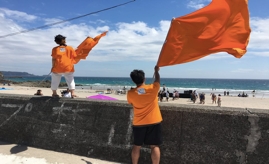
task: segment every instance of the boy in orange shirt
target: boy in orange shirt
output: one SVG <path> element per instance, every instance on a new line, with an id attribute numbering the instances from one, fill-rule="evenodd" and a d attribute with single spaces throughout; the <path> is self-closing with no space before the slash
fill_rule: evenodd
<path id="1" fill-rule="evenodd" d="M 64 75 L 66 82 L 71 93 L 72 98 L 77 97 L 74 93 L 75 87 L 74 74 L 73 76 L 74 70 L 74 58 L 77 56 L 74 50 L 71 46 L 67 46 L 66 44 L 65 37 L 61 35 L 57 35 L 54 40 L 59 46 L 54 47 L 52 50 L 52 66 L 51 73 L 52 71 L 51 78 L 52 78 L 51 83 L 51 88 L 53 92 L 52 96 L 55 97 L 60 97 L 57 93 L 57 89 L 61 80 L 62 75 Z"/>
<path id="2" fill-rule="evenodd" d="M 160 152 L 159 145 L 162 144 L 161 124 L 162 118 L 158 102 L 158 93 L 160 89 L 160 82 L 159 67 L 155 65 L 155 79 L 153 84 L 147 85 L 145 83 L 145 73 L 141 70 L 133 70 L 130 75 L 131 79 L 135 83 L 137 87 L 128 91 L 127 96 L 127 100 L 129 104 L 132 104 L 134 113 L 133 124 L 133 129 L 134 143 L 132 151 L 132 163 L 137 164 L 139 159 L 141 146 L 144 144 L 146 145 L 150 145 L 151 151 L 151 158 L 153 164 L 160 164 Z"/>

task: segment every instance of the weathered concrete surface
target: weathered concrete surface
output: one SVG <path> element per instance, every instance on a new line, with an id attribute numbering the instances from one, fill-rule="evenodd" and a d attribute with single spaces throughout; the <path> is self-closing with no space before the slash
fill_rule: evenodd
<path id="1" fill-rule="evenodd" d="M 123 163 L 130 163 L 130 156 L 132 136 L 131 120 L 132 114 L 132 107 L 124 101 L 109 102 L 78 99 L 52 99 L 49 97 L 34 97 L 14 95 L 0 95 L 0 140 L 4 140 L 13 143 L 18 143 L 39 148 L 52 150 Z M 238 163 L 242 164 L 269 163 L 269 115 L 268 110 L 224 108 L 199 106 L 170 104 L 168 105 L 161 105 L 161 109 L 164 120 L 163 123 L 163 136 L 164 142 L 161 148 L 162 153 L 161 160 L 161 164 L 202 163 Z M 146 147 L 141 152 L 140 164 L 150 163 L 150 150 Z"/>
<path id="2" fill-rule="evenodd" d="M 64 153 L 52 151 L 41 149 L 31 147 L 23 145 L 10 144 L 5 142 L 0 142 L 0 163 L 3 164 L 121 164 L 119 163 L 111 162 L 107 161 L 90 158 L 82 156 Z"/>

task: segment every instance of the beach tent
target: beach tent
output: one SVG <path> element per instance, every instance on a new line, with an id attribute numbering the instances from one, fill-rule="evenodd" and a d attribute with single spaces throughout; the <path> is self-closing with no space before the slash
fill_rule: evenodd
<path id="1" fill-rule="evenodd" d="M 87 98 L 91 99 L 100 100 L 118 100 L 118 99 L 108 96 L 101 94 L 97 94 L 99 95 L 88 96 Z"/>
<path id="2" fill-rule="evenodd" d="M 222 52 L 226 52 L 237 58 L 241 58 L 246 52 L 246 48 L 249 42 L 250 33 L 251 31 L 249 21 L 248 0 L 212 0 L 212 2 L 207 6 L 187 15 L 173 19 L 165 41 L 162 48 L 157 64 L 159 67 L 184 63 L 193 61 L 214 53 Z"/>

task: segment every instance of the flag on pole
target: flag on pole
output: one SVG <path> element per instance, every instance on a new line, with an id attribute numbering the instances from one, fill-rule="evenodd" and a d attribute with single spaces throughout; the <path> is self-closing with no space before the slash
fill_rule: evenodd
<path id="1" fill-rule="evenodd" d="M 157 64 L 159 66 L 166 66 L 184 63 L 193 61 L 214 53 L 222 52 L 226 52 L 237 58 L 241 58 L 246 53 L 246 49 L 249 41 L 250 32 L 251 32 L 249 21 L 248 0 L 212 0 L 212 2 L 207 6 L 194 12 L 184 16 L 176 18 L 171 21 L 171 25 L 161 51 Z"/>
<path id="2" fill-rule="evenodd" d="M 77 55 L 75 59 L 74 60 L 74 64 L 76 64 L 82 59 L 86 59 L 86 58 L 90 52 L 93 47 L 98 43 L 101 38 L 102 37 L 106 35 L 107 31 L 99 35 L 94 38 L 88 37 L 79 45 L 75 51 Z"/>

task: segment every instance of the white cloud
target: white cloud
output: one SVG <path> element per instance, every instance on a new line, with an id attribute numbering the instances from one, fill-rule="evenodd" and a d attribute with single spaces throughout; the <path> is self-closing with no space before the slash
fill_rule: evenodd
<path id="1" fill-rule="evenodd" d="M 13 20 L 24 22 L 23 21 L 29 22 L 34 20 L 38 18 L 37 17 L 33 15 L 27 14 L 28 13 L 12 10 L 11 10 L 4 8 L 0 8 L 1 15 Z"/>
<path id="2" fill-rule="evenodd" d="M 105 24 L 110 22 L 106 20 L 97 19 L 99 20 L 92 21 L 88 21 L 88 23 L 96 25 L 99 24 Z"/>
<path id="3" fill-rule="evenodd" d="M 46 23 L 44 24 L 50 24 L 58 22 L 63 21 L 62 19 L 54 18 L 46 18 L 42 20 Z M 61 25 L 62 25 L 62 24 L 61 23 Z M 55 26 L 54 25 L 54 27 L 55 27 Z"/>
<path id="4" fill-rule="evenodd" d="M 203 8 L 205 5 L 200 3 L 196 3 L 192 1 L 191 0 L 188 4 L 188 8 L 192 8 L 197 9 Z"/>
<path id="5" fill-rule="evenodd" d="M 250 38 L 249 48 L 252 49 L 269 50 L 269 45 L 268 47 L 269 39 L 269 18 L 251 18 L 250 22 L 252 30 Z"/>
<path id="6" fill-rule="evenodd" d="M 189 1 L 189 3 L 187 5 L 188 8 L 192 8 L 197 10 L 198 9 L 202 8 L 208 4 L 208 2 L 212 1 L 210 0 L 193 0 Z"/>
<path id="7" fill-rule="evenodd" d="M 76 24 L 72 24 L 72 22 L 68 22 L 54 26 L 9 37 L 4 38 L 0 38 L 0 47 L 1 51 L 0 56 L 0 69 L 5 70 L 16 71 L 21 70 L 36 74 L 47 74 L 51 66 L 51 48 L 57 45 L 54 42 L 54 36 L 58 34 L 66 35 L 67 39 L 67 44 L 75 48 L 88 36 L 93 37 L 105 31 L 109 30 L 107 36 L 103 37 L 95 48 L 91 51 L 90 56 L 86 61 L 82 61 L 85 65 L 90 62 L 98 62 L 102 64 L 104 62 L 119 62 L 120 63 L 134 61 L 138 61 L 138 63 L 147 62 L 156 62 L 158 58 L 161 49 L 171 22 L 168 20 L 162 20 L 157 27 L 150 27 L 146 22 L 120 22 L 115 24 L 109 23 L 115 26 L 112 27 L 105 24 L 107 23 L 100 21 L 101 25 L 89 25 L 84 23 Z M 252 32 L 249 47 L 249 54 L 267 57 L 269 51 L 268 41 L 269 43 L 269 27 L 269 19 L 255 18 L 251 18 Z M 5 17 L 7 9 L 3 10 L 0 10 L 0 34 L 3 35 L 24 30 L 24 28 L 17 22 L 15 17 Z M 234 57 L 225 53 L 220 53 L 218 54 L 208 56 L 200 60 L 213 60 L 220 61 L 221 58 L 234 58 Z M 50 23 L 60 20 L 56 18 L 47 18 L 42 20 L 43 22 Z M 237 70 L 237 72 L 242 71 L 248 71 L 246 70 Z M 41 18 L 38 20 L 40 23 Z M 12 13 L 11 9 L 9 12 Z M 17 11 L 15 12 L 22 13 Z"/>
<path id="8" fill-rule="evenodd" d="M 266 52 L 250 52 L 248 53 L 256 56 L 266 57 L 269 57 L 269 51 L 264 51 Z"/>
<path id="9" fill-rule="evenodd" d="M 94 37 L 104 31 L 109 30 L 107 36 L 103 37 L 97 46 L 91 51 L 89 61 L 97 61 L 95 62 L 112 61 L 141 60 L 156 61 L 158 57 L 160 50 L 170 24 L 170 21 L 160 21 L 160 27 L 149 27 L 145 22 L 137 22 L 127 23 L 123 22 L 115 24 L 116 28 L 112 30 L 106 25 L 96 27 L 87 25 L 83 23 L 79 24 L 72 24 L 69 22 L 34 31 L 0 39 L 1 45 L 0 43 L 1 52 L 0 57 L 2 58 L 1 63 L 2 67 L 3 67 L 2 63 L 7 66 L 13 65 L 17 69 L 28 67 L 32 65 L 41 64 L 47 67 L 51 67 L 51 58 L 50 56 L 52 47 L 56 46 L 53 40 L 55 35 L 60 34 L 67 36 L 67 44 L 76 47 L 88 36 Z M 7 34 L 24 30 L 18 23 L 4 17 L 0 17 L 0 23 L 4 25 L 0 27 L 1 34 Z M 60 20 L 56 18 L 47 18 L 42 21 L 48 23 L 52 23 Z M 0 13 L 4 14 L 1 10 Z"/>
<path id="10" fill-rule="evenodd" d="M 230 72 L 239 73 L 247 73 L 255 71 L 252 69 L 244 69 L 240 68 L 242 69 L 237 69 Z"/>
<path id="11" fill-rule="evenodd" d="M 107 22 L 107 21 L 99 19 L 96 21 L 99 23 L 103 23 L 103 24 Z"/>
<path id="12" fill-rule="evenodd" d="M 210 55 L 206 56 L 206 57 L 199 59 L 202 60 L 216 60 L 226 58 L 233 58 L 235 57 L 225 52 L 219 52 L 221 53 L 217 53 Z"/>

